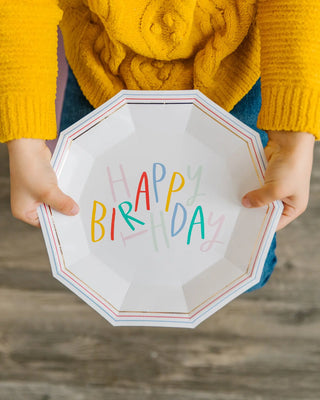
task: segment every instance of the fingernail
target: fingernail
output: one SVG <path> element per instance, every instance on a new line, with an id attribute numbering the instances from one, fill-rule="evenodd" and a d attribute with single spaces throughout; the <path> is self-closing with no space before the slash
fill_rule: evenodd
<path id="1" fill-rule="evenodd" d="M 79 206 L 78 205 L 74 205 L 70 212 L 70 215 L 74 215 L 73 216 L 78 214 L 80 209 L 79 210 Z"/>
<path id="2" fill-rule="evenodd" d="M 252 205 L 249 199 L 247 198 L 243 198 L 242 201 L 242 205 L 247 208 L 251 208 L 252 206 Z"/>

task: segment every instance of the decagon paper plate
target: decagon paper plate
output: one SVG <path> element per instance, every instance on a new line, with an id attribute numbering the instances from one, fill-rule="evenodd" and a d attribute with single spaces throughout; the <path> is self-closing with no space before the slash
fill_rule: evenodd
<path id="1" fill-rule="evenodd" d="M 245 193 L 262 185 L 266 163 L 263 148 L 258 134 L 224 111 L 198 91 L 170 91 L 166 92 L 122 91 L 108 102 L 63 132 L 60 136 L 52 161 L 61 189 L 76 200 L 80 207 L 80 214 L 69 218 L 42 204 L 39 210 L 40 220 L 54 276 L 114 325 L 138 325 L 184 327 L 194 327 L 259 281 L 266 256 L 282 210 L 280 201 L 259 209 L 247 209 L 241 206 L 241 198 Z"/>

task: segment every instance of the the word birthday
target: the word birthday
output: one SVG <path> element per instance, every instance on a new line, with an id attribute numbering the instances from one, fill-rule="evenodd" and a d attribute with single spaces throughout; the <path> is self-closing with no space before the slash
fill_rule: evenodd
<path id="1" fill-rule="evenodd" d="M 151 173 L 144 171 L 140 175 L 133 197 L 131 193 L 123 165 L 119 165 L 120 178 L 115 179 L 109 166 L 106 169 L 109 186 L 113 201 L 111 206 L 97 200 L 93 200 L 91 219 L 91 241 L 95 243 L 107 238 L 113 241 L 120 237 L 125 247 L 128 241 L 150 232 L 152 237 L 154 249 L 159 251 L 158 236 L 157 232 L 161 231 L 166 247 L 170 248 L 170 239 L 185 234 L 185 245 L 189 245 L 196 234 L 202 241 L 200 250 L 207 253 L 215 243 L 221 244 L 218 238 L 225 221 L 225 214 L 216 216 L 212 211 L 205 213 L 203 206 L 197 203 L 198 198 L 202 198 L 206 195 L 200 192 L 200 186 L 203 166 L 197 167 L 193 172 L 190 166 L 187 166 L 185 175 L 177 171 L 167 174 L 167 167 L 162 163 L 153 163 Z M 174 195 L 181 191 L 188 186 L 188 192 L 193 194 L 185 200 L 184 204 L 180 201 L 173 201 Z M 124 222 L 131 234 L 122 232 L 116 233 L 117 219 L 119 218 Z M 118 184 L 122 184 L 122 193 L 126 193 L 126 197 L 134 200 L 129 200 L 118 202 L 116 189 L 120 190 Z M 142 209 L 149 212 L 149 220 L 143 220 L 138 214 Z M 157 205 L 160 223 L 156 223 L 156 216 L 152 209 L 151 204 Z M 162 194 L 161 198 L 165 199 L 161 210 L 160 189 Z M 166 223 L 166 214 L 170 216 L 170 224 Z M 155 202 L 151 202 L 151 192 Z"/>

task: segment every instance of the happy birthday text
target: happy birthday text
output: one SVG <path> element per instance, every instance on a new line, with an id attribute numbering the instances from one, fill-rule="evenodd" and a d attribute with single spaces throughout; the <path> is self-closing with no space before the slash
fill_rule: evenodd
<path id="1" fill-rule="evenodd" d="M 118 172 L 108 166 L 106 169 L 107 179 L 113 201 L 111 206 L 94 199 L 92 203 L 91 226 L 91 242 L 96 243 L 104 239 L 114 241 L 121 238 L 124 246 L 130 241 L 150 231 L 152 237 L 154 249 L 159 251 L 159 231 L 161 233 L 167 248 L 170 248 L 170 240 L 181 235 L 185 235 L 185 245 L 190 245 L 194 236 L 198 235 L 202 242 L 199 249 L 203 252 L 209 251 L 215 243 L 221 244 L 218 238 L 225 221 L 225 215 L 216 215 L 211 211 L 205 211 L 203 206 L 197 203 L 199 198 L 203 198 L 206 194 L 199 192 L 203 167 L 199 166 L 192 171 L 191 167 L 187 165 L 186 174 L 178 171 L 167 173 L 167 167 L 162 163 L 152 163 L 151 173 L 146 170 L 141 173 L 133 197 L 129 188 L 128 181 L 123 165 L 119 165 Z M 183 202 L 174 200 L 175 195 L 183 191 L 187 186 L 189 194 L 192 186 L 192 195 Z M 125 224 L 131 233 L 117 232 L 117 221 L 119 217 Z M 129 200 L 118 202 L 117 195 L 120 185 Z M 151 192 L 155 203 L 159 209 L 157 215 L 152 211 Z M 141 210 L 148 211 L 149 220 L 143 219 L 138 215 Z M 160 191 L 165 194 L 162 211 L 159 194 Z M 166 222 L 166 214 L 170 216 L 170 223 Z M 157 217 L 159 222 L 155 222 Z"/>

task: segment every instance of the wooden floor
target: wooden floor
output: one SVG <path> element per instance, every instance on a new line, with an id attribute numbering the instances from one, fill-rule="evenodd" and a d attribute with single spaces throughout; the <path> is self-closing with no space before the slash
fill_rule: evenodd
<path id="1" fill-rule="evenodd" d="M 263 399 L 292 400 L 320 400 L 320 147 L 317 147 L 309 210 L 289 227 L 279 234 L 278 267 L 269 284 L 262 290 L 242 296 L 193 330 L 154 328 L 113 328 L 93 310 L 52 278 L 41 232 L 15 220 L 9 214 L 9 186 L 6 148 L 1 144 L 0 149 L 0 382 L 0 400 L 216 400 L 259 400 Z"/>

